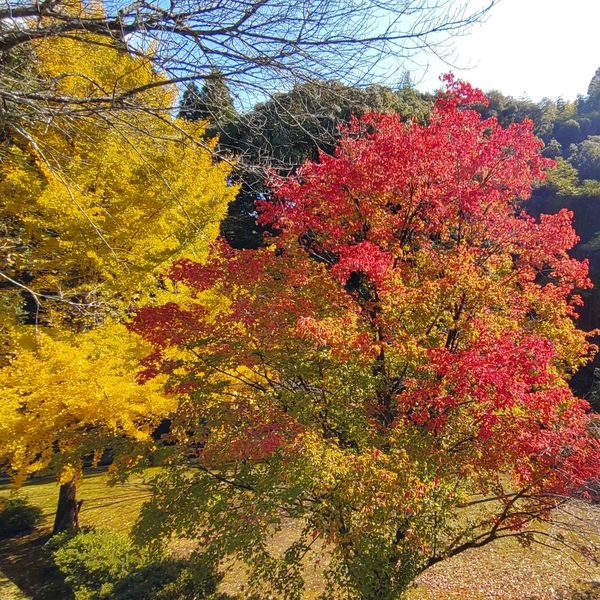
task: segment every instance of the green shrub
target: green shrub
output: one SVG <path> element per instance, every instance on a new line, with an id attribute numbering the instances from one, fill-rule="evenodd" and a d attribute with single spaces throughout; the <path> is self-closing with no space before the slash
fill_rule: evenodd
<path id="1" fill-rule="evenodd" d="M 111 600 L 137 600 L 143 598 L 151 598 L 155 600 L 193 600 L 227 598 L 223 596 L 216 596 L 217 587 L 222 578 L 221 574 L 214 569 L 213 565 L 202 556 L 196 556 L 188 560 L 178 560 L 166 559 L 146 565 L 134 571 L 115 586 Z"/>
<path id="2" fill-rule="evenodd" d="M 75 534 L 68 532 L 62 533 L 54 537 L 48 542 L 47 546 L 57 567 L 65 576 L 65 581 L 71 586 L 77 600 L 97 600 L 109 598 L 115 584 L 125 577 L 140 565 L 139 555 L 135 553 L 131 543 L 126 536 L 113 531 L 100 530 L 81 530 Z"/>
<path id="3" fill-rule="evenodd" d="M 75 534 L 67 533 L 54 536 L 47 545 L 55 563 L 65 576 L 65 581 L 72 587 L 76 600 L 224 600 L 228 597 L 217 594 L 216 590 L 222 576 L 205 556 L 196 553 L 188 560 L 177 560 L 166 557 L 151 557 L 149 553 L 134 547 L 126 536 L 109 530 L 84 530 Z"/>
<path id="4" fill-rule="evenodd" d="M 0 537 L 10 537 L 31 532 L 42 522 L 43 517 L 43 513 L 41 509 L 28 503 L 28 501 L 22 498 L 15 498 L 13 499 L 4 499 L 0 500 Z"/>

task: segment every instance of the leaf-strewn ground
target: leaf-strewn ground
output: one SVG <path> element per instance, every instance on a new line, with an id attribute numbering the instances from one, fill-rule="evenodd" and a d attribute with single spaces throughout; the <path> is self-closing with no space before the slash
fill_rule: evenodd
<path id="1" fill-rule="evenodd" d="M 420 578 L 418 587 L 411 592 L 411 600 L 600 600 L 600 568 L 572 551 L 559 552 L 543 547 L 524 548 L 512 540 L 505 540 L 481 549 L 469 551 L 430 570 Z M 37 600 L 66 600 L 71 597 L 62 584 L 60 576 L 46 561 L 42 547 L 48 531 L 12 540 L 0 540 L 0 599 L 5 600 L 22 600 L 26 598 Z M 123 484 L 108 486 L 106 473 L 100 471 L 87 474 L 79 490 L 80 498 L 84 500 L 80 516 L 81 524 L 127 531 L 135 520 L 142 504 L 149 494 L 142 476 Z M 44 509 L 46 529 L 50 529 L 59 489 L 53 481 L 39 480 L 27 484 L 19 493 Z M 572 518 L 578 521 L 584 516 L 590 532 L 600 532 L 600 508 L 577 508 Z M 307 598 L 315 597 L 322 588 L 319 568 L 307 563 Z M 240 580 L 240 569 L 234 565 L 225 580 L 228 591 L 234 591 Z M 274 545 L 283 547 L 287 541 L 285 529 L 274 540 Z M 0 487 L 0 496 L 7 496 L 11 493 L 8 484 Z M 574 589 L 584 590 L 578 597 Z M 548 529 L 554 534 L 558 530 Z"/>

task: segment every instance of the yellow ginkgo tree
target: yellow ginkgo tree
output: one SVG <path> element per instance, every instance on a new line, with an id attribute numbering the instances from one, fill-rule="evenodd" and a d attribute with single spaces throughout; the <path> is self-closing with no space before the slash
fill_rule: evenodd
<path id="1" fill-rule="evenodd" d="M 47 81 L 52 93 L 44 100 L 59 108 L 62 95 L 71 99 L 69 106 L 45 123 L 20 117 L 2 125 L 0 148 L 0 332 L 1 429 L 0 468 L 15 474 L 17 482 L 40 469 L 52 468 L 61 484 L 56 530 L 77 526 L 76 484 L 82 457 L 105 448 L 125 448 L 129 442 L 146 441 L 153 427 L 172 410 L 175 401 L 161 393 L 159 384 L 139 384 L 136 379 L 139 342 L 123 326 L 139 301 L 150 302 L 159 291 L 162 274 L 175 258 L 189 257 L 202 262 L 208 255 L 236 188 L 228 183 L 231 165 L 215 158 L 215 140 L 206 140 L 203 122 L 191 123 L 172 117 L 178 90 L 165 84 L 147 59 L 127 55 L 105 42 L 95 44 L 91 35 L 81 39 L 47 39 L 30 42 L 21 58 L 25 87 L 28 77 Z M 129 88 L 138 91 L 108 114 L 91 110 L 89 97 L 126 94 Z M 73 98 L 86 97 L 86 107 L 78 110 Z"/>
<path id="2" fill-rule="evenodd" d="M 236 189 L 226 185 L 231 165 L 214 159 L 215 140 L 204 140 L 204 124 L 173 119 L 168 111 L 175 101 L 177 90 L 160 87 L 113 115 L 68 112 L 42 128 L 39 123 L 14 125 L 6 142 L 0 145 L 0 214 L 4 237 L 2 271 L 4 280 L 26 288 L 39 299 L 69 300 L 82 307 L 114 309 L 117 301 L 129 303 L 132 295 L 152 282 L 156 269 L 182 254 L 204 258 Z M 152 85 L 158 77 L 143 60 L 126 57 L 111 48 L 101 47 L 92 53 L 87 45 L 68 39 L 39 42 L 30 48 L 39 76 L 62 82 L 65 94 L 89 94 L 85 65 L 99 90 L 122 90 L 123 86 Z M 151 102 L 156 110 L 147 112 L 146 108 Z"/>

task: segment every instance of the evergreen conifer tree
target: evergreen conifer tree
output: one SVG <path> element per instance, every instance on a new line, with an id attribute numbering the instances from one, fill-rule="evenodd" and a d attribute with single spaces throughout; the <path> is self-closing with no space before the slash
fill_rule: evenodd
<path id="1" fill-rule="evenodd" d="M 193 121 L 202 120 L 208 120 L 212 124 L 231 120 L 235 114 L 235 108 L 222 71 L 215 69 L 206 77 L 203 87 L 200 91 L 195 83 L 189 84 L 183 94 L 180 111 L 180 117 Z"/>

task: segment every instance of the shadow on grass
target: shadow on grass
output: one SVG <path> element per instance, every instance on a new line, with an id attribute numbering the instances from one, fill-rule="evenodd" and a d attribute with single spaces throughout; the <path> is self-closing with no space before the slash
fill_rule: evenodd
<path id="1" fill-rule="evenodd" d="M 0 568 L 6 577 L 10 580 L 25 594 L 34 600 L 73 600 L 73 593 L 65 583 L 62 575 L 45 553 L 43 546 L 50 536 L 48 531 L 37 531 L 29 535 L 7 539 L 0 539 Z"/>

